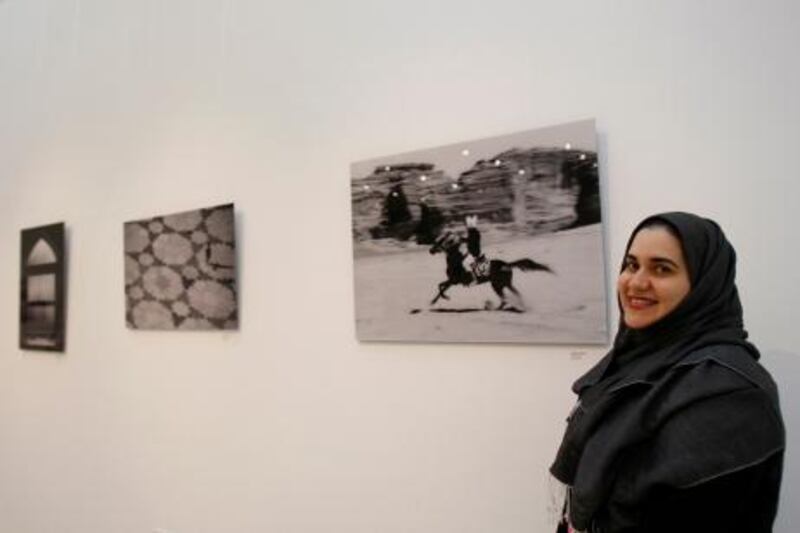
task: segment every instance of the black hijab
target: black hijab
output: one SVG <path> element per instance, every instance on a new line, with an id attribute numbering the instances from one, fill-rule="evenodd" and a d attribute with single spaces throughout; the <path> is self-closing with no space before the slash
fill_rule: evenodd
<path id="1" fill-rule="evenodd" d="M 668 315 L 649 327 L 638 330 L 627 328 L 621 315 L 618 331 L 612 349 L 603 360 L 573 385 L 573 391 L 579 394 L 584 387 L 595 384 L 609 370 L 624 367 L 628 361 L 672 346 L 670 358 L 648 358 L 649 367 L 670 367 L 688 351 L 712 344 L 736 344 L 745 347 L 756 360 L 760 357 L 756 348 L 746 340 L 747 334 L 744 329 L 742 308 L 735 283 L 736 257 L 735 251 L 716 222 L 689 213 L 671 212 L 651 216 L 639 223 L 630 236 L 625 251 L 626 256 L 635 237 L 641 229 L 657 226 L 664 226 L 679 239 L 689 273 L 691 290 L 684 300 Z M 620 270 L 626 266 L 624 258 Z"/>
<path id="2" fill-rule="evenodd" d="M 760 358 L 757 349 L 747 341 L 747 334 L 743 327 L 742 309 L 735 283 L 735 251 L 716 222 L 689 213 L 671 212 L 648 217 L 635 228 L 626 247 L 626 255 L 636 234 L 645 227 L 663 226 L 679 239 L 689 272 L 691 290 L 678 306 L 655 324 L 636 330 L 627 327 L 622 319 L 611 350 L 599 363 L 574 383 L 573 389 L 579 396 L 579 402 L 569 419 L 566 431 L 551 472 L 558 480 L 572 487 L 570 518 L 574 526 L 580 529 L 587 528 L 592 516 L 608 497 L 619 461 L 633 445 L 643 442 L 653 435 L 658 422 L 653 420 L 653 413 L 662 409 L 660 397 L 654 393 L 663 383 L 669 373 L 689 355 L 709 346 L 732 345 L 747 353 L 751 362 Z M 721 393 L 726 384 L 708 383 L 707 390 L 696 390 L 691 393 L 699 399 Z"/>

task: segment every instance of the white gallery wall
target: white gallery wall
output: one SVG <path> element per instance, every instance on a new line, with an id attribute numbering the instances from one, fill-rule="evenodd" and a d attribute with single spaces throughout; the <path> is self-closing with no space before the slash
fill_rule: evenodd
<path id="1" fill-rule="evenodd" d="M 740 286 L 748 327 L 781 389 L 790 442 L 777 532 L 790 533 L 800 520 L 800 457 L 795 447 L 800 426 L 800 335 L 795 320 L 800 293 L 795 205 L 800 193 L 795 153 L 800 142 L 800 74 L 798 68 L 800 4 L 793 0 L 443 1 L 95 0 L 0 0 L 0 387 L 0 531 L 17 533 L 142 532 L 411 533 L 543 533 L 552 531 L 551 488 L 547 472 L 573 398 L 568 386 L 603 354 L 606 347 L 495 345 L 361 344 L 354 337 L 349 170 L 352 161 L 594 117 L 599 131 L 610 286 L 629 231 L 647 213 L 676 209 L 696 211 L 719 220 L 738 249 Z M 241 326 L 238 332 L 145 332 L 125 329 L 122 222 L 228 202 L 236 202 Z M 62 356 L 17 349 L 20 229 L 64 220 L 68 233 L 68 349 Z"/>

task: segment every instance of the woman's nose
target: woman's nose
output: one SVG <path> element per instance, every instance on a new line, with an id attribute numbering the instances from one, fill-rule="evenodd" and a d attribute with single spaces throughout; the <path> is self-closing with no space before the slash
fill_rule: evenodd
<path id="1" fill-rule="evenodd" d="M 643 269 L 639 269 L 638 271 L 634 273 L 629 283 L 632 286 L 636 288 L 647 288 L 650 283 L 650 279 L 647 273 Z"/>

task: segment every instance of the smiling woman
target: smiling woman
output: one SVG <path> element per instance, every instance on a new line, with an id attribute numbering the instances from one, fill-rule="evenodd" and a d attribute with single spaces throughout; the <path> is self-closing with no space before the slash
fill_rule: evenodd
<path id="1" fill-rule="evenodd" d="M 776 385 L 758 361 L 759 351 L 747 340 L 735 278 L 736 253 L 717 223 L 688 213 L 667 213 L 648 218 L 637 226 L 628 242 L 617 285 L 621 320 L 611 352 L 572 386 L 580 398 L 570 418 L 551 473 L 569 487 L 560 530 L 617 533 L 664 533 L 668 532 L 771 533 L 780 489 L 785 438 Z"/>
<path id="2" fill-rule="evenodd" d="M 651 224 L 642 227 L 635 235 L 626 255 L 621 273 L 618 279 L 618 294 L 623 318 L 627 327 L 634 329 L 640 329 L 653 324 L 664 317 L 679 305 L 690 290 L 690 283 L 688 270 L 680 241 L 670 226 L 654 218 Z"/>

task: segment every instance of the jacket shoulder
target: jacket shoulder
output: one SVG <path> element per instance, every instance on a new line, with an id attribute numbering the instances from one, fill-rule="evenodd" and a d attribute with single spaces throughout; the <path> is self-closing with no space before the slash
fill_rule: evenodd
<path id="1" fill-rule="evenodd" d="M 714 344 L 694 351 L 688 354 L 675 368 L 688 370 L 692 367 L 706 367 L 712 373 L 720 379 L 735 379 L 732 374 L 765 392 L 772 400 L 777 408 L 779 402 L 777 386 L 769 372 L 757 361 L 749 351 L 742 346 L 729 344 Z"/>

